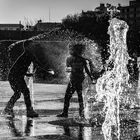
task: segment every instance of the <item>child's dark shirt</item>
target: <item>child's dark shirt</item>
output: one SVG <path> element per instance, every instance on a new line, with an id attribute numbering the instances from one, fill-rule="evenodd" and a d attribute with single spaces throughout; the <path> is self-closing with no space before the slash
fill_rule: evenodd
<path id="1" fill-rule="evenodd" d="M 67 67 L 71 67 L 71 72 L 70 79 L 73 80 L 77 80 L 75 81 L 79 80 L 83 80 L 85 76 L 84 71 L 85 68 L 87 64 L 85 59 L 81 57 L 77 56 L 74 56 L 72 55 L 68 57 L 66 61 L 66 65 Z"/>

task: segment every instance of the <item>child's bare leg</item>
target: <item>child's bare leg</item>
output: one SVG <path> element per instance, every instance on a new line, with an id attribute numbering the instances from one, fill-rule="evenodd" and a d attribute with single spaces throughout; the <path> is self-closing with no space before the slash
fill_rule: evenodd
<path id="1" fill-rule="evenodd" d="M 59 117 L 68 117 L 68 111 L 70 103 L 70 100 L 74 92 L 74 88 L 72 86 L 70 82 L 67 87 L 64 99 L 64 105 L 63 112 L 60 114 L 56 116 Z"/>
<path id="2" fill-rule="evenodd" d="M 21 94 L 22 93 L 18 90 L 16 82 L 16 79 L 13 80 L 13 77 L 11 81 L 11 79 L 9 79 L 9 83 L 10 83 L 12 90 L 13 88 L 14 94 L 13 95 L 8 102 L 4 110 L 4 114 L 9 116 L 14 117 L 14 115 L 13 108 L 16 101 L 20 98 Z"/>
<path id="3" fill-rule="evenodd" d="M 15 102 L 20 98 L 21 94 L 21 93 L 17 91 L 15 92 L 14 93 L 14 94 L 10 99 L 7 104 L 6 109 L 11 109 L 9 110 L 13 109 Z"/>
<path id="4" fill-rule="evenodd" d="M 21 89 L 23 94 L 26 107 L 27 111 L 27 117 L 32 117 L 30 118 L 37 117 L 38 117 L 38 115 L 33 109 L 30 97 L 30 92 L 25 82 L 25 80 L 22 84 L 22 88 Z"/>
<path id="5" fill-rule="evenodd" d="M 77 92 L 78 96 L 79 106 L 79 115 L 82 117 L 84 117 L 84 105 L 83 101 L 82 90 L 78 90 Z"/>
<path id="6" fill-rule="evenodd" d="M 14 94 L 10 99 L 7 104 L 4 110 L 4 114 L 8 115 L 9 116 L 14 117 L 14 115 L 13 108 L 16 101 L 20 98 L 21 94 L 21 93 L 17 91 L 15 92 L 14 93 Z"/>

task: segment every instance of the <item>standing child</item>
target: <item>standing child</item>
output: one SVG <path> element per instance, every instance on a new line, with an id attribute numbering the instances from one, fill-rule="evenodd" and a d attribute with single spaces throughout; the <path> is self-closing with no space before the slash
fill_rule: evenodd
<path id="1" fill-rule="evenodd" d="M 79 107 L 79 115 L 82 117 L 84 117 L 84 106 L 82 92 L 82 84 L 85 77 L 84 69 L 85 71 L 91 79 L 92 80 L 93 80 L 92 76 L 87 66 L 87 61 L 86 59 L 82 57 L 83 52 L 84 54 L 85 49 L 85 45 L 78 43 L 77 44 L 69 46 L 69 50 L 70 56 L 67 58 L 66 63 L 66 67 L 67 65 L 66 71 L 70 73 L 70 80 L 67 87 L 64 100 L 64 105 L 63 112 L 60 114 L 56 116 L 59 117 L 68 117 L 68 111 L 70 103 L 70 100 L 75 91 L 76 91 L 78 95 Z"/>

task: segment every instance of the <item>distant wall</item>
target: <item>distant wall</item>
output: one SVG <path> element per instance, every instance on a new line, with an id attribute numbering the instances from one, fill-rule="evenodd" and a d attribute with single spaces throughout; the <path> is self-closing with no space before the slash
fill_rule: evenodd
<path id="1" fill-rule="evenodd" d="M 27 39 L 33 36 L 37 35 L 44 32 L 39 31 L 4 31 L 0 30 L 0 40 L 18 40 Z"/>

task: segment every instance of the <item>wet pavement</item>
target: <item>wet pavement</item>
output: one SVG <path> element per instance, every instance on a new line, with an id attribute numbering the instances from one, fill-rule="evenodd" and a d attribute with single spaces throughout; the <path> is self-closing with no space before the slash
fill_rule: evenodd
<path id="1" fill-rule="evenodd" d="M 37 140 L 104 140 L 104 136 L 101 127 L 103 120 L 98 118 L 99 111 L 97 111 L 95 106 L 95 112 L 93 113 L 95 117 L 99 121 L 88 123 L 83 122 L 78 119 L 78 104 L 77 95 L 75 94 L 72 99 L 71 102 L 69 114 L 69 118 L 59 118 L 55 116 L 60 113 L 63 107 L 63 102 L 64 94 L 66 89 L 66 85 L 60 85 L 38 84 L 34 84 L 34 106 L 35 110 L 39 113 L 39 117 L 32 119 L 27 118 L 26 115 L 25 106 L 23 100 L 23 95 L 21 98 L 15 105 L 14 110 L 15 114 L 15 118 L 7 118 L 0 114 L 0 140 L 32 140 L 30 139 Z M 120 127 L 121 129 L 121 140 L 140 140 L 140 109 L 126 109 L 120 111 L 120 115 L 122 119 Z M 9 82 L 4 82 L 0 81 L 0 113 L 2 112 L 7 102 L 13 93 L 8 83 Z M 112 140 L 116 140 L 116 136 L 112 133 Z"/>

